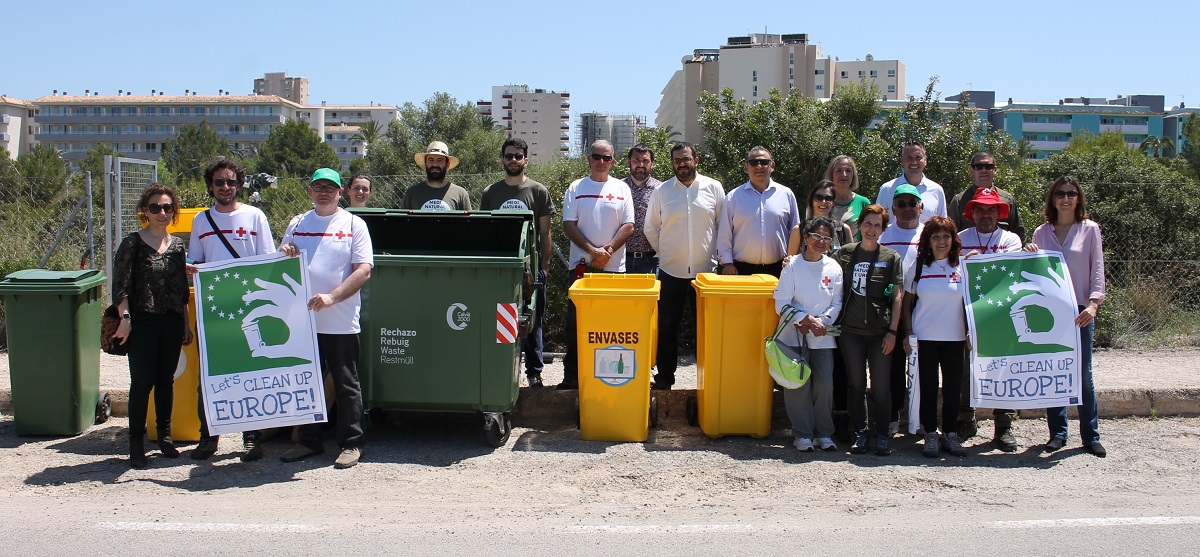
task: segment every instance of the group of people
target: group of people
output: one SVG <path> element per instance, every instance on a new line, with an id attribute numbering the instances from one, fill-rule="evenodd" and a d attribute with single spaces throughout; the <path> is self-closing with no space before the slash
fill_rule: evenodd
<path id="1" fill-rule="evenodd" d="M 936 403 L 921 405 L 925 455 L 966 455 L 961 443 L 976 433 L 975 409 L 969 407 L 966 328 L 961 290 L 962 258 L 975 254 L 1043 247 L 1063 251 L 1081 307 L 1078 318 L 1083 350 L 1083 401 L 1080 411 L 1083 445 L 1102 457 L 1091 368 L 1091 340 L 1096 310 L 1104 298 L 1103 257 L 1099 227 L 1088 218 L 1083 190 L 1071 176 L 1057 179 L 1046 194 L 1045 218 L 1026 246 L 1016 199 L 994 185 L 995 157 L 980 152 L 971 159 L 972 186 L 949 201 L 940 185 L 925 176 L 925 148 L 913 140 L 902 146 L 903 175 L 882 185 L 875 203 L 856 193 L 860 179 L 852 157 L 834 157 L 822 179 L 811 188 L 802 213 L 793 190 L 771 179 L 777 163 L 766 146 L 751 147 L 743 161 L 748 181 L 726 193 L 721 183 L 698 172 L 700 156 L 693 144 L 678 142 L 669 153 L 674 176 L 663 183 L 652 177 L 655 153 L 643 143 L 627 151 L 630 175 L 621 181 L 609 175 L 616 156 L 611 142 L 592 143 L 586 158 L 591 172 L 567 186 L 562 202 L 562 230 L 570 241 L 568 286 L 585 272 L 656 273 L 660 283 L 657 356 L 652 389 L 671 389 L 677 377 L 679 336 L 686 307 L 696 307 L 692 280 L 700 273 L 770 274 L 780 278 L 775 296 L 777 312 L 787 304 L 800 309 L 783 340 L 807 345 L 813 374 L 806 386 L 784 392 L 798 450 L 835 450 L 833 417 L 837 408 L 846 410 L 854 436 L 851 452 L 888 455 L 906 397 L 906 352 L 919 351 L 921 400 L 936 401 L 940 377 L 942 404 L 940 431 Z M 178 194 L 169 186 L 157 182 L 146 187 L 136 207 L 144 228 L 122 240 L 115 257 L 112 298 L 124 317 L 115 337 L 130 344 L 130 466 L 146 467 L 145 422 L 150 391 L 155 393 L 158 449 L 165 458 L 179 457 L 171 436 L 172 379 L 181 345 L 193 341 L 187 321 L 188 276 L 196 272 L 195 264 L 276 252 L 267 217 L 256 207 L 238 202 L 247 172 L 236 162 L 222 158 L 209 165 L 203 176 L 214 205 L 194 218 L 189 246 L 166 232 L 179 216 Z M 349 207 L 364 207 L 372 196 L 369 176 L 353 175 L 345 191 L 338 171 L 324 168 L 316 170 L 307 188 L 314 209 L 292 218 L 277 250 L 292 257 L 306 251 L 314 294 L 307 305 L 316 315 L 321 370 L 335 385 L 337 468 L 353 467 L 361 457 L 363 403 L 358 371 L 360 288 L 369 280 L 373 263 L 370 235 L 362 219 L 338 205 L 344 193 Z M 557 210 L 547 187 L 527 177 L 528 144 L 514 137 L 503 142 L 499 158 L 506 177 L 483 190 L 479 210 L 519 209 L 532 211 L 540 258 L 539 300 L 545 300 L 545 278 L 551 259 L 551 220 Z M 459 161 L 437 140 L 414 157 L 428 179 L 407 188 L 401 206 L 416 210 L 472 210 L 469 194 L 445 176 Z M 532 332 L 522 342 L 529 387 L 543 388 L 542 320 L 545 304 L 540 303 Z M 563 389 L 578 389 L 578 358 L 574 306 L 568 302 Z M 280 456 L 287 463 L 324 453 L 319 424 L 300 428 L 299 443 Z M 1003 451 L 1016 450 L 1011 410 L 995 410 L 995 441 Z M 190 457 L 203 461 L 218 452 L 218 439 L 206 430 L 202 398 L 199 407 L 201 439 Z M 1050 410 L 1050 451 L 1062 448 L 1067 438 L 1066 408 Z M 244 432 L 242 461 L 261 459 L 260 432 Z"/>

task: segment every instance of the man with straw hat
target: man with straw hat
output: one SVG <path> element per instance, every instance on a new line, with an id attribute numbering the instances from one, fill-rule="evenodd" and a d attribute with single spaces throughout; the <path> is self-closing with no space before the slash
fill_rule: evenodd
<path id="1" fill-rule="evenodd" d="M 427 179 L 412 186 L 406 191 L 401 205 L 402 209 L 415 210 L 470 211 L 472 207 L 468 193 L 464 188 L 446 180 L 446 174 L 459 164 L 459 159 L 449 155 L 447 144 L 440 141 L 432 141 L 424 152 L 414 154 L 415 163 L 425 170 Z"/>

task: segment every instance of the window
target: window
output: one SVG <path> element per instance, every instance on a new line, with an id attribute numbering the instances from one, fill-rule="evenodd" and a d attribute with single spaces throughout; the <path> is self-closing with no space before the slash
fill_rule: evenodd
<path id="1" fill-rule="evenodd" d="M 843 78 L 847 78 L 848 76 L 848 72 L 846 71 L 841 71 L 840 73 L 840 77 Z"/>
<path id="2" fill-rule="evenodd" d="M 758 95 L 758 86 L 754 84 L 752 94 L 753 97 L 757 97 Z"/>
<path id="3" fill-rule="evenodd" d="M 888 77 L 892 78 L 896 77 L 896 71 L 895 69 L 891 69 L 889 70 L 888 71 Z"/>
<path id="4" fill-rule="evenodd" d="M 136 115 L 137 113 L 137 108 L 135 107 L 130 106 L 125 108 L 125 114 L 128 115 Z"/>
<path id="5" fill-rule="evenodd" d="M 157 144 L 155 143 L 146 143 L 146 151 L 150 152 L 157 151 Z"/>
<path id="6" fill-rule="evenodd" d="M 758 80 L 757 70 L 753 70 L 752 73 L 752 80 L 753 82 L 757 82 Z"/>
<path id="7" fill-rule="evenodd" d="M 823 84 L 816 84 L 815 86 L 815 90 L 820 91 L 824 90 L 823 89 Z"/>
<path id="8" fill-rule="evenodd" d="M 205 115 L 206 113 L 206 107 L 196 107 L 195 110 L 195 114 L 198 115 Z"/>
<path id="9" fill-rule="evenodd" d="M 877 70 L 870 70 L 869 75 L 869 76 L 873 78 L 878 77 L 878 73 Z"/>
<path id="10" fill-rule="evenodd" d="M 858 73 L 858 77 L 863 78 L 861 77 L 865 77 L 865 71 L 863 70 L 859 70 Z"/>
<path id="11" fill-rule="evenodd" d="M 229 133 L 235 133 L 233 134 L 241 133 L 240 126 L 235 124 L 236 125 L 230 125 L 228 129 L 229 129 Z"/>
<path id="12" fill-rule="evenodd" d="M 102 108 L 100 107 L 92 107 L 91 112 L 92 116 L 101 116 L 102 114 Z"/>
<path id="13" fill-rule="evenodd" d="M 825 75 L 825 69 L 818 69 L 814 70 L 814 72 L 815 75 Z"/>
<path id="14" fill-rule="evenodd" d="M 794 68 L 789 68 L 789 80 L 794 80 Z"/>
<path id="15" fill-rule="evenodd" d="M 888 93 L 895 93 L 896 91 L 896 85 L 888 85 Z"/>
<path id="16" fill-rule="evenodd" d="M 326 141 L 332 141 L 333 139 L 333 134 L 326 134 Z"/>
<path id="17" fill-rule="evenodd" d="M 794 52 L 790 52 L 789 55 L 789 64 L 794 64 L 794 60 L 795 54 Z"/>
<path id="18" fill-rule="evenodd" d="M 179 110 L 179 114 L 182 115 L 190 115 L 191 110 L 190 107 L 180 107 Z"/>

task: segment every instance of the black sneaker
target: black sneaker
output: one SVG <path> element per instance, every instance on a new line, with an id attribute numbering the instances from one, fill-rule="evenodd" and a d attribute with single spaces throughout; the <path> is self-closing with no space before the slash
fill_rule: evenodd
<path id="1" fill-rule="evenodd" d="M 864 454 L 868 452 L 869 435 L 865 433 L 859 433 L 850 450 L 851 454 Z"/>
<path id="2" fill-rule="evenodd" d="M 1096 442 L 1085 446 L 1085 449 L 1092 454 L 1100 458 L 1104 458 L 1107 456 L 1107 452 L 1103 445 L 1099 442 Z"/>
<path id="3" fill-rule="evenodd" d="M 876 438 L 876 445 L 875 454 L 879 456 L 888 456 L 892 454 L 892 451 L 890 447 L 890 436 L 886 434 L 878 434 Z"/>
<path id="4" fill-rule="evenodd" d="M 543 381 L 539 373 L 536 375 L 527 375 L 529 388 L 534 389 L 542 389 L 544 386 Z"/>
<path id="5" fill-rule="evenodd" d="M 1019 447 L 1014 435 L 1013 435 L 1010 427 L 996 430 L 993 441 L 1002 452 L 1013 452 L 1017 451 Z"/>
<path id="6" fill-rule="evenodd" d="M 205 460 L 215 455 L 218 449 L 218 437 L 214 436 L 210 437 L 202 438 L 196 447 L 190 454 L 190 458 L 194 460 Z"/>
<path id="7" fill-rule="evenodd" d="M 1045 452 L 1054 452 L 1059 450 L 1063 448 L 1065 444 L 1065 439 L 1058 437 L 1053 437 L 1045 444 L 1044 449 Z"/>
<path id="8" fill-rule="evenodd" d="M 245 439 L 243 445 L 244 452 L 240 458 L 242 462 L 250 462 L 260 460 L 263 456 L 263 449 L 256 439 Z"/>

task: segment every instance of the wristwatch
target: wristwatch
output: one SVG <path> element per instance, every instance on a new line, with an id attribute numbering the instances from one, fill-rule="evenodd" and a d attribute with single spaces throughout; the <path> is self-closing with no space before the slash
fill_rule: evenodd
<path id="1" fill-rule="evenodd" d="M 612 254 L 614 250 L 613 249 L 610 245 L 606 245 L 604 248 L 604 249 L 607 253 L 611 255 Z"/>
<path id="2" fill-rule="evenodd" d="M 124 320 L 129 320 L 132 318 L 131 317 L 130 313 L 126 312 L 124 312 L 123 314 L 122 312 L 121 318 Z"/>

